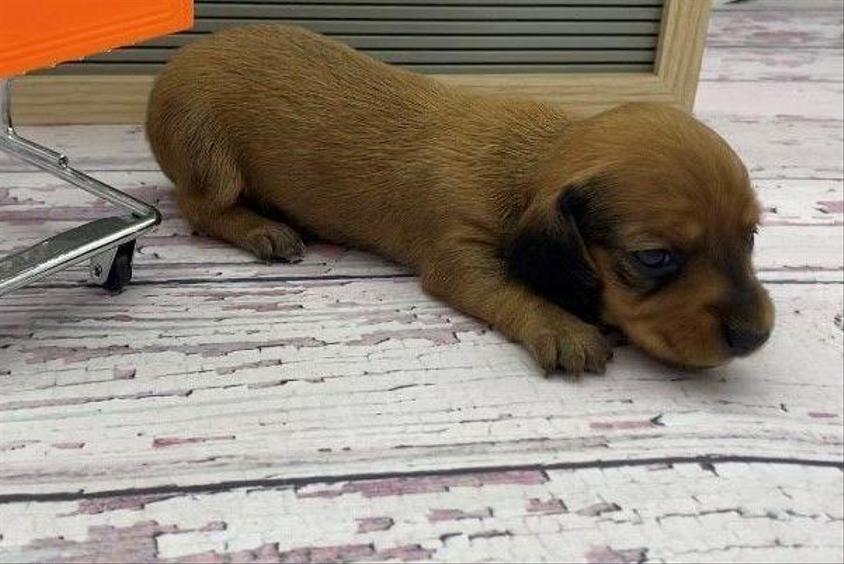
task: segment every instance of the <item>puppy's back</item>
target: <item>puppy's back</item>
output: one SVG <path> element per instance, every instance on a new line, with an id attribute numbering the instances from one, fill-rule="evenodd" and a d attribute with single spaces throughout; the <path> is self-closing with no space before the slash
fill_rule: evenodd
<path id="1" fill-rule="evenodd" d="M 412 128 L 429 111 L 444 99 L 442 85 L 426 78 L 376 61 L 345 45 L 301 28 L 277 24 L 259 24 L 224 30 L 179 50 L 156 81 L 151 94 L 148 115 L 148 132 L 154 150 L 162 145 L 160 137 L 174 132 L 173 122 L 200 120 L 203 126 L 225 128 L 226 137 L 236 142 L 248 142 L 265 134 L 295 138 L 302 150 L 301 142 L 311 139 L 325 149 L 325 143 L 357 145 L 390 137 L 389 127 Z"/>
<path id="2" fill-rule="evenodd" d="M 432 174 L 432 155 L 438 151 L 435 137 L 442 137 L 439 117 L 464 105 L 464 94 L 435 80 L 381 63 L 340 43 L 300 28 L 274 24 L 263 24 L 225 30 L 187 46 L 176 55 L 155 82 L 148 107 L 147 134 L 154 153 L 165 174 L 175 182 L 182 207 L 186 192 L 195 192 L 201 205 L 217 195 L 203 190 L 209 184 L 238 187 L 242 195 L 283 212 L 296 223 L 327 238 L 362 245 L 374 239 L 381 239 L 400 214 L 404 223 L 429 222 L 432 218 L 424 216 L 424 199 L 436 197 L 429 182 L 421 181 Z M 406 204 L 408 196 L 416 197 L 419 213 L 409 219 Z M 360 221 L 361 214 L 377 208 L 380 212 L 363 227 Z M 370 188 L 384 186 L 384 192 Z"/>

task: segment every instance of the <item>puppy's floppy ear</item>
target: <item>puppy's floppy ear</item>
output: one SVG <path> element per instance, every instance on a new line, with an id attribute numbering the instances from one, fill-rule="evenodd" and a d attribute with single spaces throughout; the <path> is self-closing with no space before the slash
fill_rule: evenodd
<path id="1" fill-rule="evenodd" d="M 528 222 L 514 234 L 504 254 L 509 275 L 523 283 L 535 292 L 586 321 L 594 323 L 600 321 L 601 299 L 601 284 L 588 259 L 582 228 L 587 222 L 588 196 L 581 187 L 565 188 L 557 201 L 557 209 L 552 220 L 543 225 Z"/>

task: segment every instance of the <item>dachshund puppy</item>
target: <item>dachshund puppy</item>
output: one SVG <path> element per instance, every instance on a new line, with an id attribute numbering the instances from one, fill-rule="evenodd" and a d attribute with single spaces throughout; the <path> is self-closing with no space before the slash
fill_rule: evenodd
<path id="1" fill-rule="evenodd" d="M 413 268 L 427 292 L 484 321 L 527 348 L 546 370 L 602 372 L 612 352 L 598 325 L 616 326 L 641 348 L 665 362 L 686 367 L 711 367 L 751 352 L 766 342 L 773 323 L 773 305 L 750 266 L 753 240 L 760 213 L 745 167 L 721 137 L 682 111 L 652 104 L 626 105 L 577 122 L 557 105 L 518 98 L 482 96 L 374 60 L 340 43 L 299 28 L 269 24 L 225 30 L 182 49 L 156 80 L 148 106 L 147 132 L 155 157 L 176 188 L 180 210 L 195 227 L 269 260 L 298 261 L 306 250 L 298 233 L 312 233 L 324 239 L 369 250 Z"/>

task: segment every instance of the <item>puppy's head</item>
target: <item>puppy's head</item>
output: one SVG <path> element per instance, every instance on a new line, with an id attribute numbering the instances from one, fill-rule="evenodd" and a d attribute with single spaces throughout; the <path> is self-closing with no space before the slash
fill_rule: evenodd
<path id="1" fill-rule="evenodd" d="M 511 274 L 564 308 L 591 322 L 602 322 L 621 328 L 631 341 L 662 361 L 688 367 L 711 367 L 750 353 L 765 343 L 773 325 L 773 304 L 754 274 L 750 259 L 760 211 L 745 168 L 737 156 L 718 135 L 684 112 L 659 105 L 639 104 L 623 106 L 572 125 L 542 171 L 531 203 L 515 229 L 506 255 Z"/>

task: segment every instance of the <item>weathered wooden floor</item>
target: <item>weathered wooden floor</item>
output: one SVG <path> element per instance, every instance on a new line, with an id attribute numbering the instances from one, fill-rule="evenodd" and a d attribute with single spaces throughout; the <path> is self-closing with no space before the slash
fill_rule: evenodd
<path id="1" fill-rule="evenodd" d="M 160 206 L 167 220 L 156 233 L 141 240 L 133 286 L 115 298 L 80 283 L 84 273 L 77 269 L 0 299 L 0 561 L 154 562 L 331 561 L 726 561 L 841 562 L 844 557 L 844 431 L 842 299 L 844 268 L 842 2 L 763 0 L 722 9 L 714 15 L 697 113 L 733 143 L 749 164 L 767 211 L 758 243 L 757 265 L 778 307 L 777 329 L 768 348 L 749 359 L 707 373 L 685 374 L 658 365 L 630 348 L 620 349 L 606 377 L 544 380 L 525 352 L 479 323 L 427 297 L 402 269 L 361 253 L 326 245 L 315 246 L 302 264 L 267 266 L 217 241 L 196 237 L 176 215 L 168 184 L 149 155 L 139 127 L 24 127 L 24 133 L 67 151 L 82 169 Z M 0 255 L 100 214 L 106 207 L 20 164 L 0 159 Z"/>

